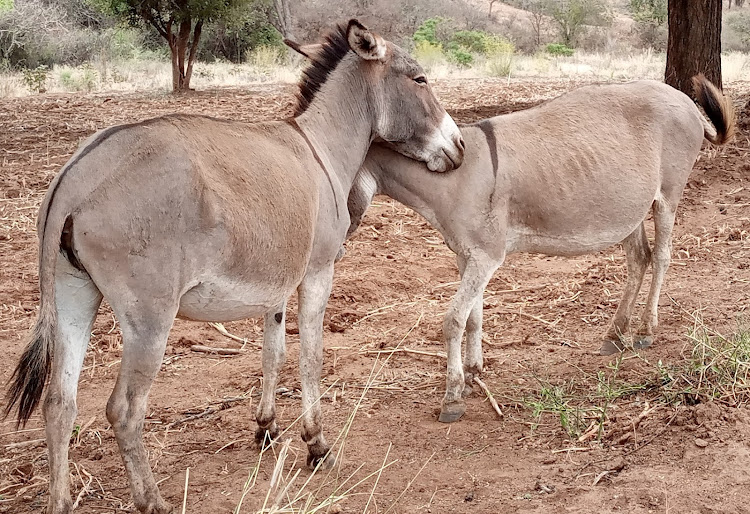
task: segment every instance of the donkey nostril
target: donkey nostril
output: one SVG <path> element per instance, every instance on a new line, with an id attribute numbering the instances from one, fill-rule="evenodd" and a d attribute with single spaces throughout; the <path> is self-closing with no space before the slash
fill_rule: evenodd
<path id="1" fill-rule="evenodd" d="M 462 150 L 465 150 L 465 143 L 463 138 L 461 137 L 460 137 L 458 142 Z"/>

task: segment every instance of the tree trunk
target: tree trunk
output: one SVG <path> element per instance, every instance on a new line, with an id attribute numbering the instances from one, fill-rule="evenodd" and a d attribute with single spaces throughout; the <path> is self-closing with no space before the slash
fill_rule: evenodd
<path id="1" fill-rule="evenodd" d="M 701 72 L 718 87 L 722 88 L 721 73 L 721 22 L 722 0 L 668 0 L 668 40 L 665 82 L 692 97 L 692 85 L 691 78 Z"/>
<path id="2" fill-rule="evenodd" d="M 190 40 L 192 24 L 191 18 L 187 17 L 180 22 L 178 34 L 175 35 L 170 32 L 168 40 L 171 55 L 173 92 L 177 93 L 190 90 L 190 83 L 192 75 L 194 61 L 196 56 L 202 30 L 203 20 L 199 20 L 192 31 L 192 41 Z"/>

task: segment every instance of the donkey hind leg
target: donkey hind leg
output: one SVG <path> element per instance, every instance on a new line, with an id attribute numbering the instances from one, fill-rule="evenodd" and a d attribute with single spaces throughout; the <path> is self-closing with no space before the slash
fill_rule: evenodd
<path id="1" fill-rule="evenodd" d="M 319 388 L 322 370 L 323 350 L 322 330 L 324 313 L 331 289 L 333 274 L 333 263 L 320 270 L 309 270 L 298 287 L 299 305 L 298 311 L 300 342 L 300 366 L 302 397 L 302 438 L 308 447 L 307 465 L 311 468 L 330 468 L 335 463 L 335 457 L 331 454 L 322 432 L 322 415 L 319 401 L 320 393 Z"/>
<path id="2" fill-rule="evenodd" d="M 149 309 L 138 309 L 140 303 L 131 302 L 127 309 L 119 309 L 114 301 L 112 307 L 121 323 L 123 339 L 123 351 L 120 370 L 114 389 L 108 401 L 106 411 L 107 417 L 112 426 L 129 479 L 134 503 L 138 511 L 144 514 L 165 514 L 172 511 L 172 507 L 161 497 L 149 464 L 146 450 L 142 440 L 142 430 L 147 407 L 147 398 L 153 381 L 161 366 L 169 332 L 178 309 L 177 300 L 165 305 L 152 302 Z"/>
<path id="3" fill-rule="evenodd" d="M 641 325 L 637 333 L 634 343 L 634 349 L 642 349 L 652 345 L 654 338 L 654 331 L 658 325 L 658 307 L 660 294 L 665 275 L 670 263 L 671 257 L 672 233 L 674 226 L 676 211 L 665 199 L 659 198 L 654 203 L 653 212 L 655 227 L 655 237 L 652 261 L 652 279 Z"/>
<path id="4" fill-rule="evenodd" d="M 286 301 L 265 315 L 264 324 L 262 355 L 263 381 L 263 387 L 262 396 L 256 412 L 256 418 L 258 426 L 255 436 L 256 442 L 262 449 L 279 435 L 279 430 L 275 417 L 275 395 L 279 373 L 285 361 L 285 319 Z"/>
<path id="5" fill-rule="evenodd" d="M 50 480 L 48 513 L 53 514 L 69 513 L 72 508 L 69 473 L 68 452 L 70 438 L 77 413 L 76 398 L 79 377 L 94 321 L 102 298 L 101 294 L 88 275 L 77 270 L 63 258 L 59 258 L 56 271 L 55 300 L 57 311 L 57 333 L 48 392 L 43 407 L 46 424 L 46 434 L 49 457 Z"/>
<path id="6" fill-rule="evenodd" d="M 481 307 L 483 293 L 494 271 L 501 265 L 503 261 L 494 261 L 483 255 L 479 257 L 470 257 L 465 264 L 459 288 L 445 316 L 443 327 L 447 357 L 446 390 L 439 418 L 440 422 L 448 423 L 457 421 L 465 412 L 465 403 L 462 397 L 465 384 L 465 380 L 461 354 L 461 340 L 470 314 L 477 304 Z M 476 366 L 476 353 L 481 354 L 481 332 L 478 339 L 474 333 L 473 340 L 467 340 L 467 351 L 475 360 L 471 363 Z M 470 349 L 468 345 L 474 345 Z"/>
<path id="7" fill-rule="evenodd" d="M 600 355 L 610 355 L 622 351 L 624 347 L 622 336 L 628 332 L 631 318 L 643 281 L 646 271 L 651 261 L 651 251 L 645 231 L 645 226 L 643 221 L 623 242 L 626 255 L 627 267 L 627 282 L 621 299 L 600 350 Z"/>

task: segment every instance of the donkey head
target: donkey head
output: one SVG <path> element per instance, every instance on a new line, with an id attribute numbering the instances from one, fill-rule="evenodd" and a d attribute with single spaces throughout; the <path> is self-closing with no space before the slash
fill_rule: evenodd
<path id="1" fill-rule="evenodd" d="M 464 152 L 464 143 L 459 129 L 437 100 L 419 64 L 402 49 L 369 30 L 356 20 L 350 20 L 347 27 L 339 27 L 338 34 L 329 35 L 325 43 L 313 45 L 300 45 L 291 41 L 284 41 L 292 48 L 312 61 L 312 65 L 305 71 L 307 84 L 301 92 L 297 115 L 304 111 L 327 77 L 318 77 L 316 73 L 326 69 L 326 74 L 344 60 L 350 65 L 358 68 L 357 75 L 361 76 L 361 85 L 368 100 L 369 116 L 373 120 L 372 139 L 383 141 L 397 151 L 411 158 L 425 162 L 431 171 L 448 171 L 461 165 Z M 349 56 L 338 55 L 342 50 Z"/>

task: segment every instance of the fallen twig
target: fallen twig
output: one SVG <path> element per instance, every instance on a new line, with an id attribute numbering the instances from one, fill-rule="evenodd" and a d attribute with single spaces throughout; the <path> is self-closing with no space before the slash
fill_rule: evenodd
<path id="1" fill-rule="evenodd" d="M 189 348 L 194 352 L 205 353 L 223 355 L 238 355 L 244 353 L 243 349 L 223 348 L 210 347 L 202 345 L 193 345 Z"/>
<path id="2" fill-rule="evenodd" d="M 187 492 L 188 491 L 189 477 L 190 468 L 188 467 L 186 470 L 185 480 L 185 484 L 183 500 L 182 509 L 182 514 L 185 514 L 186 510 Z"/>
<path id="3" fill-rule="evenodd" d="M 394 349 L 374 350 L 365 350 L 363 353 L 367 355 L 371 355 L 400 353 L 404 353 L 434 357 L 443 359 L 447 358 L 445 352 L 430 352 L 426 351 L 407 348 L 392 348 Z"/>
<path id="4" fill-rule="evenodd" d="M 27 446 L 33 446 L 37 445 L 46 441 L 46 439 L 36 439 L 32 440 L 13 443 L 6 444 L 4 448 L 8 449 L 23 448 Z"/>
<path id="5" fill-rule="evenodd" d="M 501 419 L 504 417 L 502 412 L 493 395 L 487 386 L 480 378 L 475 376 L 472 380 L 483 390 L 491 404 L 493 408 Z"/>
<path id="6" fill-rule="evenodd" d="M 74 463 L 74 466 L 77 472 L 83 486 L 76 499 L 72 507 L 72 510 L 75 510 L 79 505 L 83 498 L 89 491 L 89 487 L 93 480 L 93 476 L 89 473 L 81 465 L 80 467 Z M 81 471 L 87 476 L 88 482 L 84 483 L 83 479 L 81 475 Z"/>
<path id="7" fill-rule="evenodd" d="M 257 348 L 262 348 L 262 344 L 237 336 L 228 332 L 222 323 L 209 322 L 210 327 L 211 326 L 224 336 L 228 338 L 242 343 L 242 351 L 245 347 L 248 344 Z"/>

